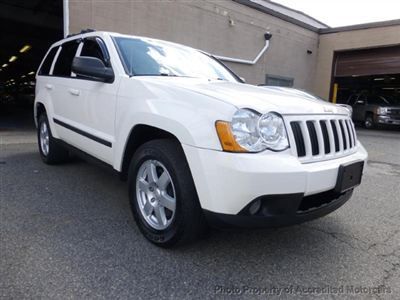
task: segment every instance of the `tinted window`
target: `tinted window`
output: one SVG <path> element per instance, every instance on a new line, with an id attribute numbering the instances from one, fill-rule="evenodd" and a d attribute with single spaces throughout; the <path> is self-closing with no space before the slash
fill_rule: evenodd
<path id="1" fill-rule="evenodd" d="M 149 39 L 130 38 L 120 37 L 116 37 L 115 40 L 128 74 L 139 76 L 171 76 L 190 77 L 216 79 L 237 82 L 232 73 L 216 60 L 201 52 L 191 48 L 167 42 Z"/>
<path id="2" fill-rule="evenodd" d="M 56 62 L 53 72 L 53 75 L 57 76 L 70 77 L 71 75 L 71 69 L 72 61 L 75 55 L 78 45 L 79 45 L 77 41 L 72 41 L 70 42 L 65 43 L 60 47 L 62 47 L 61 51 Z"/>
<path id="3" fill-rule="evenodd" d="M 368 103 L 371 104 L 385 105 L 389 105 L 391 101 L 390 102 L 390 97 L 386 96 L 385 97 L 377 95 L 370 95 L 368 98 Z"/>
<path id="4" fill-rule="evenodd" d="M 49 74 L 51 67 L 53 61 L 58 49 L 58 47 L 53 47 L 55 48 L 52 48 L 46 57 L 40 69 L 38 74 L 41 75 L 49 75 Z"/>
<path id="5" fill-rule="evenodd" d="M 98 58 L 105 62 L 103 54 L 99 45 L 96 41 L 91 39 L 88 39 L 84 41 L 84 43 L 80 56 L 86 56 Z"/>
<path id="6" fill-rule="evenodd" d="M 293 86 L 294 80 L 293 78 L 289 78 L 278 76 L 270 75 L 266 75 L 266 85 L 271 86 L 291 87 Z"/>

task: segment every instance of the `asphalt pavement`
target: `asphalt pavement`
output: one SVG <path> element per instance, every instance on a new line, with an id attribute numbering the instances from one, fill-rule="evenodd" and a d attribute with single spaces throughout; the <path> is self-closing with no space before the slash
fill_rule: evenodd
<path id="1" fill-rule="evenodd" d="M 127 185 L 111 172 L 80 160 L 57 166 L 47 166 L 40 161 L 33 131 L 0 131 L 0 299 L 67 299 L 147 299 L 155 297 L 177 299 L 200 298 L 249 298 L 264 299 L 279 296 L 292 299 L 301 295 L 304 299 L 319 298 L 400 299 L 400 131 L 359 130 L 357 135 L 369 152 L 369 159 L 362 185 L 356 190 L 352 199 L 337 211 L 323 218 L 297 226 L 275 229 L 211 231 L 207 237 L 191 245 L 171 250 L 160 249 L 145 240 L 133 220 L 128 203 Z"/>

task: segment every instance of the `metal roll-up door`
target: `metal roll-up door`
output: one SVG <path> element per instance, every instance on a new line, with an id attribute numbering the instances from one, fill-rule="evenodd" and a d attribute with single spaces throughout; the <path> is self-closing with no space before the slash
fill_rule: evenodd
<path id="1" fill-rule="evenodd" d="M 334 77 L 360 76 L 378 75 L 389 74 L 396 74 L 400 73 L 400 46 L 369 49 L 339 52 L 336 53 L 336 58 L 334 70 Z"/>

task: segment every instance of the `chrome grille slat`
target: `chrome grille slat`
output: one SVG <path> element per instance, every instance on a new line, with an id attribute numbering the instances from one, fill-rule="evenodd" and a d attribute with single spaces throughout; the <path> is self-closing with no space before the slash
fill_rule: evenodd
<path id="1" fill-rule="evenodd" d="M 332 125 L 330 121 L 325 121 L 326 123 L 329 137 L 330 147 L 330 152 L 327 154 L 333 154 L 335 151 L 335 141 L 333 132 L 332 127 Z"/>
<path id="2" fill-rule="evenodd" d="M 350 120 L 351 129 L 353 133 L 354 141 L 354 146 L 358 145 L 357 144 L 357 137 L 354 125 L 355 124 L 351 121 Z"/>
<path id="3" fill-rule="evenodd" d="M 312 152 L 312 156 L 316 156 L 317 155 L 320 153 L 319 144 L 317 133 L 314 122 L 312 121 L 306 121 L 306 123 L 309 134 L 311 145 Z"/>
<path id="4" fill-rule="evenodd" d="M 330 120 L 329 124 L 330 123 L 333 130 L 334 138 L 335 148 L 335 152 L 340 152 L 340 142 L 339 138 L 338 129 L 335 120 Z"/>
<path id="5" fill-rule="evenodd" d="M 311 157 L 312 155 L 312 151 L 310 138 L 309 134 L 308 129 L 305 122 L 301 122 L 300 124 L 300 128 L 303 136 L 305 147 L 306 157 Z"/>
<path id="6" fill-rule="evenodd" d="M 291 132 L 294 137 L 295 142 L 294 144 L 296 148 L 296 152 L 298 156 L 299 157 L 303 157 L 307 154 L 306 153 L 303 136 L 301 132 L 300 125 L 296 122 L 291 122 L 290 127 L 292 131 L 293 132 Z"/>
<path id="7" fill-rule="evenodd" d="M 301 162 L 311 162 L 331 159 L 348 155 L 356 151 L 355 147 L 357 143 L 354 125 L 350 118 L 340 115 L 325 116 L 325 115 L 315 116 L 289 116 L 285 117 L 285 121 L 289 130 L 289 139 L 292 145 L 293 154 L 297 156 Z"/>
<path id="8" fill-rule="evenodd" d="M 349 124 L 349 120 L 345 120 L 345 122 L 348 134 L 349 134 L 350 144 L 350 148 L 353 148 L 354 146 L 354 141 L 353 134 L 351 130 L 351 128 Z"/>
<path id="9" fill-rule="evenodd" d="M 314 124 L 316 131 L 318 141 L 319 149 L 319 154 L 321 155 L 326 154 L 325 151 L 325 140 L 323 136 L 323 133 L 321 127 L 320 122 L 318 122 L 314 121 Z"/>
<path id="10" fill-rule="evenodd" d="M 341 127 L 339 121 L 340 120 L 334 120 L 334 124 L 335 123 L 338 135 L 339 145 L 339 152 L 344 152 L 344 137 L 342 133 Z"/>
<path id="11" fill-rule="evenodd" d="M 346 126 L 344 120 L 339 120 L 340 125 L 341 129 L 344 134 L 344 149 L 346 152 L 349 148 L 349 144 L 350 145 L 348 133 L 346 129 Z"/>

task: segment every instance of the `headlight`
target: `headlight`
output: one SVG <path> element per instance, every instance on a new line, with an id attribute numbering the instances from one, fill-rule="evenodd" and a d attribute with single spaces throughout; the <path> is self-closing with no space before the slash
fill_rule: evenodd
<path id="1" fill-rule="evenodd" d="M 231 126 L 232 132 L 237 143 L 243 148 L 250 152 L 258 152 L 264 150 L 265 146 L 262 144 L 262 140 L 259 133 L 258 127 L 258 123 L 260 118 L 260 114 L 256 112 L 246 109 L 239 109 L 234 115 L 232 119 Z"/>
<path id="2" fill-rule="evenodd" d="M 229 122 L 219 121 L 216 124 L 217 131 L 222 147 L 225 151 L 236 152 L 259 152 L 268 149 L 276 151 L 281 151 L 289 147 L 285 126 L 282 118 L 277 114 L 272 112 L 262 115 L 255 111 L 248 109 L 239 109 L 234 115 L 230 124 Z"/>
<path id="3" fill-rule="evenodd" d="M 288 146 L 288 142 L 287 135 L 284 123 L 281 117 L 274 113 L 267 113 L 262 116 L 259 120 L 258 126 L 260 135 L 265 145 L 270 149 L 278 151 L 286 149 Z"/>
<path id="4" fill-rule="evenodd" d="M 389 110 L 385 107 L 379 107 L 377 110 L 377 114 L 382 115 L 386 115 L 388 111 Z"/>

